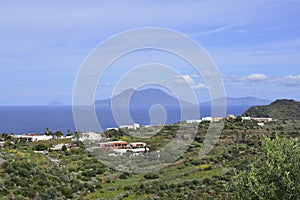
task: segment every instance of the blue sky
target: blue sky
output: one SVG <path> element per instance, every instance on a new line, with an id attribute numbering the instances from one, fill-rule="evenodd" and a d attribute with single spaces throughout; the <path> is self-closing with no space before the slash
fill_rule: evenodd
<path id="1" fill-rule="evenodd" d="M 0 105 L 27 105 L 44 104 L 56 100 L 69 104 L 72 100 L 73 84 L 81 64 L 91 50 L 104 40 L 112 35 L 129 29 L 145 27 L 162 27 L 176 30 L 190 36 L 205 48 L 217 65 L 224 81 L 227 95 L 232 97 L 253 96 L 269 99 L 288 98 L 300 99 L 300 1 L 295 0 L 275 1 L 239 1 L 235 0 L 217 1 L 138 1 L 74 1 L 2 1 L 0 8 L 0 83 L 1 92 Z M 190 70 L 181 70 L 182 77 L 194 87 L 202 102 L 208 98 L 206 89 L 201 80 Z M 111 75 L 121 73 L 116 65 L 103 79 L 103 86 L 97 92 L 96 98 L 104 98 L 109 96 L 113 85 L 118 76 Z"/>

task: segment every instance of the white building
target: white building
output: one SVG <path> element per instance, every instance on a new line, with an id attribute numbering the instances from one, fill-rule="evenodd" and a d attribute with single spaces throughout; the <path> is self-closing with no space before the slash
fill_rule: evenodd
<path id="1" fill-rule="evenodd" d="M 251 117 L 242 117 L 242 120 L 251 120 Z"/>
<path id="2" fill-rule="evenodd" d="M 216 117 L 212 118 L 212 121 L 214 122 L 218 122 L 223 120 L 223 118 L 221 117 Z"/>
<path id="3" fill-rule="evenodd" d="M 74 135 L 68 135 L 70 136 L 65 136 L 66 139 L 71 139 L 75 137 Z"/>
<path id="4" fill-rule="evenodd" d="M 132 129 L 136 130 L 140 128 L 140 124 L 136 124 L 136 123 L 132 125 L 122 125 L 118 128 L 125 129 Z"/>
<path id="5" fill-rule="evenodd" d="M 259 122 L 258 124 L 257 122 L 258 126 L 262 126 L 260 127 L 264 126 L 264 123 L 263 122 Z"/>
<path id="6" fill-rule="evenodd" d="M 115 127 L 109 127 L 111 128 L 107 128 L 106 131 L 113 130 L 119 131 L 118 130 L 120 129 Z"/>
<path id="7" fill-rule="evenodd" d="M 254 120 L 260 122 L 271 122 L 274 120 L 271 118 L 251 118 Z"/>
<path id="8" fill-rule="evenodd" d="M 202 121 L 212 121 L 214 119 L 211 117 L 202 117 Z"/>
<path id="9" fill-rule="evenodd" d="M 139 155 L 143 153 L 145 153 L 149 151 L 149 148 L 137 148 L 133 149 L 113 149 L 113 153 L 111 154 L 109 154 L 109 156 L 113 156 L 122 155 L 126 153 L 131 153 L 133 155 Z"/>
<path id="10" fill-rule="evenodd" d="M 146 145 L 146 143 L 140 142 L 132 142 L 128 144 L 130 145 L 130 146 L 134 148 L 141 147 L 145 147 Z"/>
<path id="11" fill-rule="evenodd" d="M 100 133 L 90 132 L 84 132 L 86 133 L 82 133 L 80 138 L 79 139 L 80 141 L 91 140 L 101 140 L 102 138 Z"/>
<path id="12" fill-rule="evenodd" d="M 203 121 L 199 119 L 194 119 L 192 120 L 186 120 L 186 123 L 190 124 L 193 123 L 200 123 Z"/>
<path id="13" fill-rule="evenodd" d="M 33 142 L 42 141 L 49 140 L 53 139 L 53 136 L 44 135 L 34 134 L 25 134 L 23 135 L 13 135 L 14 138 L 19 139 L 25 139 L 27 141 Z"/>
<path id="14" fill-rule="evenodd" d="M 263 122 L 267 123 L 268 122 L 272 122 L 273 120 L 273 118 L 262 118 L 252 117 L 246 116 L 248 117 L 242 117 L 242 120 L 253 120 L 259 122 Z"/>

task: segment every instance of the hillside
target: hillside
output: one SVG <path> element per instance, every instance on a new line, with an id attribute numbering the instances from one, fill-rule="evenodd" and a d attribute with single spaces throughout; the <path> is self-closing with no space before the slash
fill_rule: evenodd
<path id="1" fill-rule="evenodd" d="M 294 100 L 283 99 L 281 100 L 277 100 L 269 105 L 265 106 L 254 106 L 250 108 L 245 112 L 244 111 L 243 116 L 260 117 L 271 117 L 277 119 L 300 119 L 300 102 L 298 102 Z"/>
<path id="2" fill-rule="evenodd" d="M 224 121 L 224 128 L 216 146 L 204 158 L 200 158 L 199 154 L 209 127 L 209 122 L 190 124 L 184 122 L 160 127 L 158 132 L 150 137 L 144 137 L 124 136 L 124 131 L 108 131 L 103 133 L 108 137 L 129 142 L 145 142 L 152 152 L 157 152 L 171 143 L 175 135 L 184 135 L 192 132 L 197 125 L 198 129 L 194 141 L 180 157 L 169 165 L 156 170 L 146 170 L 139 173 L 131 173 L 119 171 L 109 166 L 105 165 L 97 155 L 87 150 L 86 146 L 70 139 L 57 139 L 45 141 L 33 142 L 20 141 L 6 134 L 0 134 L 0 141 L 6 141 L 0 148 L 0 199 L 51 199 L 55 200 L 64 199 L 120 199 L 124 200 L 141 199 L 149 200 L 158 199 L 239 199 L 231 196 L 242 194 L 247 195 L 248 187 L 240 187 L 239 182 L 246 180 L 239 175 L 235 176 L 236 172 L 250 178 L 248 170 L 255 164 L 258 174 L 267 177 L 272 171 L 262 167 L 259 157 L 263 158 L 262 149 L 271 150 L 260 146 L 264 144 L 264 137 L 276 138 L 276 131 L 281 131 L 280 137 L 299 138 L 300 123 L 291 121 L 285 124 L 278 121 L 273 124 L 267 124 L 263 127 L 258 126 L 255 121 L 249 121 L 241 122 L 237 120 L 232 122 Z M 281 168 L 273 168 L 279 176 L 270 176 L 268 183 L 276 178 L 282 179 L 283 173 L 278 173 L 277 169 L 286 170 L 283 166 L 289 166 L 290 177 L 295 177 L 299 180 L 297 170 L 299 158 L 292 155 L 299 155 L 299 150 L 287 151 L 295 145 L 285 145 L 280 157 L 272 156 L 281 160 L 277 162 Z M 290 195 L 291 198 L 278 197 L 277 199 L 297 199 L 300 195 L 297 189 L 285 191 L 284 182 L 279 181 L 281 195 Z M 66 150 L 51 150 L 52 145 L 64 144 L 70 148 Z M 141 130 L 150 133 L 156 132 L 154 127 L 145 127 Z M 126 155 L 126 159 L 130 162 L 139 157 Z M 265 190 L 273 192 L 274 186 L 265 188 Z M 297 181 L 291 181 L 287 183 L 292 187 Z M 122 155 L 111 158 L 116 162 Z M 145 154 L 139 159 L 143 160 L 149 154 Z M 260 182 L 249 186 L 256 187 Z M 264 180 L 263 184 L 269 186 Z M 180 134 L 180 129 L 185 134 Z M 49 149 L 46 153 L 43 149 Z M 289 165 L 292 161 L 294 165 Z M 274 132 L 266 129 L 275 130 Z M 268 195 L 265 191 L 263 194 Z M 280 146 L 277 150 L 281 150 Z"/>

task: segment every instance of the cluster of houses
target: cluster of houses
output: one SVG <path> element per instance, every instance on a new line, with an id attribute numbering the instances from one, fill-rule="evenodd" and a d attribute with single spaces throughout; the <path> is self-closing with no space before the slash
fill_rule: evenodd
<path id="1" fill-rule="evenodd" d="M 256 123 L 260 126 L 264 126 L 266 122 L 267 123 L 272 122 L 273 120 L 273 118 L 262 118 L 248 117 L 242 117 L 242 121 L 253 120 L 258 122 Z"/>
<path id="2" fill-rule="evenodd" d="M 145 153 L 149 151 L 149 148 L 147 148 L 145 143 L 139 142 L 133 142 L 129 143 L 125 141 L 108 141 L 104 142 L 98 143 L 97 148 L 108 150 L 114 152 L 110 155 L 114 156 L 117 155 L 122 155 L 129 152 L 135 155 L 141 153 Z M 57 138 L 54 138 L 54 136 L 34 134 L 30 134 L 16 135 L 12 135 L 13 138 L 20 139 L 24 139 L 29 142 L 35 142 L 55 139 L 72 138 L 72 140 L 77 140 L 77 138 L 74 138 L 74 135 Z M 186 123 L 200 123 L 204 121 L 213 122 L 217 122 L 225 119 L 225 120 L 229 121 L 235 119 L 235 115 L 229 115 L 225 118 L 215 117 L 203 117 L 200 119 L 196 119 L 186 120 Z M 87 140 L 100 141 L 101 139 L 101 134 L 93 132 L 86 132 L 80 134 L 79 140 L 83 142 L 83 141 Z M 248 121 L 252 120 L 257 121 L 258 126 L 264 126 L 265 123 L 273 122 L 273 118 L 267 118 L 245 117 L 241 117 L 241 121 Z M 107 130 L 112 130 L 127 129 L 136 130 L 141 128 L 140 124 L 134 124 L 130 125 L 122 125 L 117 128 L 107 128 Z M 58 144 L 60 145 L 53 146 L 51 150 L 61 150 L 64 145 L 69 149 L 69 145 L 63 144 Z M 0 145 L 5 144 L 2 140 Z"/>
<path id="3" fill-rule="evenodd" d="M 265 122 L 266 123 L 274 121 L 273 120 L 273 118 L 263 118 L 249 117 L 242 117 L 243 122 L 245 120 L 253 120 L 259 122 Z"/>
<path id="4" fill-rule="evenodd" d="M 242 121 L 251 121 L 249 120 L 257 121 L 257 124 L 260 126 L 264 126 L 264 123 L 268 123 L 273 121 L 273 118 L 265 118 L 249 117 L 241 117 Z M 203 117 L 202 119 L 198 119 L 186 120 L 186 123 L 200 123 L 204 121 L 215 122 L 217 122 L 222 120 L 225 118 L 215 117 Z M 236 118 L 234 115 L 229 114 L 229 115 L 224 119 L 228 121 L 233 120 Z"/>
<path id="5" fill-rule="evenodd" d="M 223 120 L 223 118 L 219 117 L 201 117 L 203 118 L 199 119 L 186 120 L 186 123 L 190 123 L 188 124 L 195 123 L 200 123 L 205 121 L 212 122 L 217 122 Z"/>
<path id="6" fill-rule="evenodd" d="M 220 121 L 224 118 L 216 117 L 201 117 L 203 118 L 199 119 L 186 120 L 186 123 L 200 123 L 204 121 L 207 121 L 212 122 L 210 121 L 216 122 Z"/>
<path id="7" fill-rule="evenodd" d="M 50 140 L 55 139 L 60 139 L 71 138 L 74 136 L 66 136 L 56 137 L 49 135 L 43 135 L 30 133 L 28 134 L 16 135 L 12 135 L 13 138 L 18 139 L 24 139 L 28 142 L 34 142 Z"/>
<path id="8" fill-rule="evenodd" d="M 134 142 L 128 143 L 130 142 L 123 141 L 119 140 L 121 141 L 111 141 L 101 142 L 97 144 L 96 148 L 98 148 L 112 152 L 108 155 L 113 156 L 122 155 L 126 153 L 130 153 L 133 155 L 139 155 L 139 154 L 148 152 L 149 150 L 145 143 L 141 142 Z M 90 132 L 84 132 L 86 133 L 81 133 L 79 140 L 83 142 L 88 141 L 101 141 L 102 137 L 100 133 Z M 139 124 L 135 124 L 131 126 L 127 125 L 121 127 L 123 128 L 125 127 L 129 129 L 133 129 L 140 128 Z M 74 140 L 78 140 L 75 138 L 71 139 Z M 63 147 L 59 146 L 58 149 Z"/>

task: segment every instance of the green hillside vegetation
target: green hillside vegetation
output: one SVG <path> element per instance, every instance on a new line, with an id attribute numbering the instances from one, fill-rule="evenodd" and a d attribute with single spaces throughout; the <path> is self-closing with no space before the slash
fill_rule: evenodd
<path id="1" fill-rule="evenodd" d="M 284 99 L 280 100 L 277 100 L 269 105 L 265 106 L 254 106 L 250 108 L 244 113 L 243 112 L 243 116 L 258 117 L 270 117 L 276 119 L 300 119 L 300 102 L 295 101 L 293 100 Z"/>
<path id="2" fill-rule="evenodd" d="M 300 125 L 299 120 L 286 120 L 269 123 L 262 127 L 258 126 L 256 122 L 252 121 L 242 122 L 238 120 L 224 123 L 224 129 L 217 144 L 211 152 L 203 159 L 199 159 L 199 152 L 204 140 L 209 123 L 203 122 L 199 124 L 197 133 L 193 142 L 184 154 L 177 159 L 173 164 L 159 170 L 136 174 L 118 171 L 104 165 L 85 150 L 84 145 L 76 146 L 77 142 L 67 140 L 62 142 L 72 143 L 75 147 L 70 150 L 52 151 L 48 149 L 51 145 L 61 143 L 63 140 L 53 140 L 45 142 L 27 143 L 23 141 L 15 141 L 6 134 L 0 136 L 7 138 L 4 146 L 0 147 L 0 157 L 6 161 L 0 166 L 0 193 L 1 199 L 105 199 L 221 199 L 263 199 L 252 194 L 267 194 L 266 191 L 275 192 L 271 199 L 296 199 L 300 197 L 299 174 L 299 147 Z M 152 152 L 161 148 L 171 141 L 179 126 L 184 127 L 187 133 L 193 125 L 182 122 L 172 125 L 166 125 L 156 134 L 148 138 L 135 138 L 124 133 L 124 131 L 110 132 L 104 133 L 116 139 L 120 139 L 128 141 L 145 141 Z M 36 153 L 35 150 L 45 148 L 49 151 L 48 155 L 41 153 Z M 49 157 L 59 160 L 59 165 L 50 161 Z M 273 171 L 269 164 L 277 163 L 274 168 L 278 171 Z M 245 193 L 239 188 L 249 188 Z M 278 183 L 282 186 L 283 190 L 278 190 Z M 261 186 L 255 191 L 255 185 Z M 266 176 L 260 177 L 267 170 Z M 252 188 L 246 184 L 253 184 Z M 284 189 L 289 189 L 283 194 Z"/>

